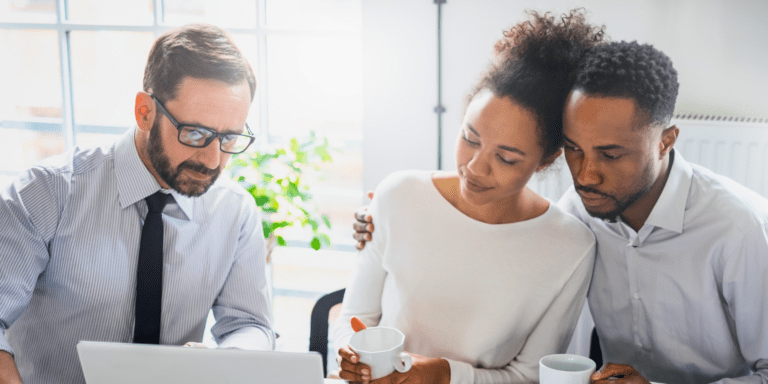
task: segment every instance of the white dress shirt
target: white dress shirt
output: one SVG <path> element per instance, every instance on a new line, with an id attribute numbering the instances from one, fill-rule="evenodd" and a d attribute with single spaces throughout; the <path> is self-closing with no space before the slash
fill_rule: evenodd
<path id="1" fill-rule="evenodd" d="M 132 128 L 109 148 L 78 149 L 49 159 L 25 172 L 0 193 L 0 349 L 13 353 L 24 383 L 84 383 L 75 347 L 79 340 L 131 342 L 133 338 L 138 255 L 143 221 L 147 213 L 145 197 L 159 190 L 160 186 L 138 157 Z M 217 321 L 211 332 L 220 346 L 256 349 L 273 349 L 274 337 L 271 327 L 271 307 L 267 293 L 265 273 L 265 252 L 260 215 L 251 196 L 223 174 L 206 193 L 194 199 L 175 193 L 163 211 L 164 237 L 163 281 L 160 344 L 180 345 L 188 341 L 201 341 L 208 313 L 211 308 Z"/>
<path id="2" fill-rule="evenodd" d="M 597 238 L 597 255 L 588 300 L 601 344 L 604 361 L 632 365 L 649 380 L 667 383 L 768 383 L 768 201 L 739 184 L 699 166 L 687 163 L 678 152 L 673 152 L 671 170 L 663 192 L 643 227 L 637 233 L 623 221 L 613 223 L 590 217 L 572 186 L 558 204 L 579 218 L 591 228 Z"/>
<path id="3" fill-rule="evenodd" d="M 342 310 L 331 331 L 334 348 L 347 345 L 353 333 L 350 324 L 350 316 L 356 316 L 369 326 L 396 327 L 406 335 L 405 351 L 429 357 L 444 358 L 450 363 L 451 384 L 484 383 L 534 383 L 538 381 L 539 359 L 545 355 L 564 352 L 584 303 L 594 261 L 594 236 L 582 223 L 553 204 L 539 217 L 515 223 L 489 224 L 468 217 L 449 203 L 434 186 L 430 171 L 402 171 L 389 176 L 380 183 L 369 209 L 377 229 L 372 239 L 357 256 L 357 266 L 345 294 Z"/>

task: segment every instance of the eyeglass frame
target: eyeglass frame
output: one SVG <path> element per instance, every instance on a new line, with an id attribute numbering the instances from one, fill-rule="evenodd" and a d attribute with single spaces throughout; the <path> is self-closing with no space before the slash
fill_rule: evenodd
<path id="1" fill-rule="evenodd" d="M 211 144 L 216 138 L 219 138 L 219 148 L 221 152 L 232 154 L 237 154 L 245 152 L 255 140 L 256 138 L 246 122 L 245 125 L 248 134 L 225 133 L 221 133 L 213 129 L 207 127 L 188 124 L 181 124 L 166 108 L 158 98 L 151 93 L 148 93 L 156 103 L 163 115 L 165 115 L 178 132 L 177 140 L 183 145 L 194 148 L 204 148 Z M 180 140 L 181 132 L 184 127 L 190 127 L 199 130 L 210 132 L 212 134 L 207 137 L 203 145 L 199 146 L 190 145 Z M 235 135 L 247 137 L 250 141 L 241 152 L 233 152 L 225 151 L 222 147 L 222 138 L 230 135 Z"/>

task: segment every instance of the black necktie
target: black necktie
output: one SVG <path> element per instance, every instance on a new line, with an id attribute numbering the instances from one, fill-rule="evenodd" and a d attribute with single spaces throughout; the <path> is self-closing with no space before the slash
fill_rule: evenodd
<path id="1" fill-rule="evenodd" d="M 137 280 L 135 310 L 135 320 L 134 343 L 159 344 L 162 290 L 163 258 L 163 232 L 162 211 L 167 202 L 168 195 L 159 191 L 145 198 L 148 206 L 148 212 L 144 222 L 141 239 L 137 272 Z"/>

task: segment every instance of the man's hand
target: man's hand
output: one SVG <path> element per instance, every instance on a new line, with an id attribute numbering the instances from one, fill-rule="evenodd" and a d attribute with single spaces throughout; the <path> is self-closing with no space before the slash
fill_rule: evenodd
<path id="1" fill-rule="evenodd" d="M 358 251 L 364 249 L 366 241 L 371 241 L 372 237 L 372 233 L 374 229 L 371 216 L 367 212 L 368 205 L 358 208 L 355 212 L 355 216 L 356 222 L 352 224 L 355 231 L 353 238 L 358 241 L 357 247 Z M 366 193 L 369 199 L 373 199 L 374 192 L 370 191 Z"/>
<path id="2" fill-rule="evenodd" d="M 0 384 L 22 384 L 21 378 L 13 358 L 11 354 L 5 351 L 0 351 Z"/>
<path id="3" fill-rule="evenodd" d="M 191 341 L 189 342 L 188 342 L 183 345 L 184 347 L 203 348 L 208 348 L 206 344 L 198 342 Z"/>
<path id="4" fill-rule="evenodd" d="M 409 371 L 402 373 L 396 371 L 385 377 L 370 382 L 370 384 L 420 384 L 424 383 L 437 384 L 450 384 L 450 365 L 446 360 L 438 358 L 430 358 L 410 353 L 413 361 L 413 365 Z"/>
<path id="5" fill-rule="evenodd" d="M 598 371 L 591 375 L 592 384 L 651 384 L 644 377 L 631 366 L 623 364 L 607 363 Z"/>

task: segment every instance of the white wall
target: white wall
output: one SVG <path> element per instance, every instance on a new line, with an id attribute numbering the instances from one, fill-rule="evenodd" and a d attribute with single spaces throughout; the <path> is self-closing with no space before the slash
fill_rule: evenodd
<path id="1" fill-rule="evenodd" d="M 437 165 L 436 117 L 432 110 L 436 104 L 437 86 L 436 6 L 429 0 L 363 0 L 362 6 L 363 18 L 363 154 L 364 158 L 363 183 L 365 190 L 373 190 L 380 180 L 395 170 L 408 169 L 436 169 Z"/>
<path id="2" fill-rule="evenodd" d="M 493 45 L 505 29 L 526 18 L 524 9 L 562 13 L 579 5 L 587 8 L 589 22 L 606 25 L 606 31 L 613 40 L 632 40 L 653 44 L 671 57 L 678 71 L 681 85 L 676 112 L 768 118 L 768 0 L 700 0 L 694 1 L 644 0 L 626 1 L 604 0 L 548 0 L 533 2 L 505 0 L 448 0 L 443 8 L 443 103 L 447 109 L 443 119 L 443 169 L 454 169 L 453 145 L 460 126 L 464 96 L 469 91 L 490 58 Z M 363 0 L 364 114 L 364 188 L 371 189 L 390 172 L 405 168 L 436 169 L 436 136 L 437 118 L 432 110 L 436 103 L 436 6 L 433 0 Z"/>

